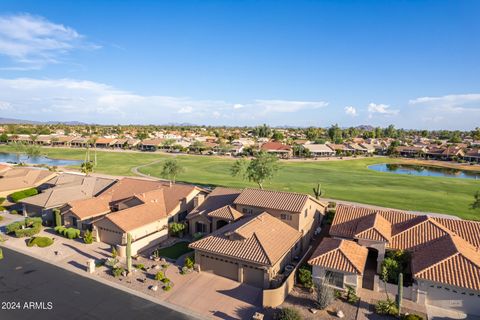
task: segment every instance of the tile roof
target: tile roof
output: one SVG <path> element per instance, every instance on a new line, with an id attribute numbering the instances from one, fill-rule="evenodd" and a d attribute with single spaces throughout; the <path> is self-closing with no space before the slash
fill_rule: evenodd
<path id="1" fill-rule="evenodd" d="M 115 180 L 86 176 L 77 176 L 77 179 L 69 183 L 65 183 L 65 180 L 59 180 L 63 182 L 52 188 L 47 189 L 38 195 L 26 198 L 21 201 L 23 203 L 38 206 L 44 208 L 51 208 L 60 206 L 70 201 L 84 199 L 93 197 L 112 184 Z M 79 181 L 78 178 L 82 178 Z"/>
<path id="2" fill-rule="evenodd" d="M 447 235 L 415 252 L 412 258 L 412 273 L 415 278 L 453 285 L 459 287 L 480 291 L 480 254 L 478 250 L 460 237 L 455 235 Z"/>
<path id="3" fill-rule="evenodd" d="M 109 197 L 105 196 L 98 196 L 100 197 L 89 198 L 80 200 L 70 201 L 65 207 L 62 211 L 62 214 L 71 213 L 78 217 L 81 220 L 83 220 L 101 216 L 106 214 L 110 212 L 111 210 L 109 203 Z"/>
<path id="4" fill-rule="evenodd" d="M 45 182 L 55 177 L 57 174 L 53 172 L 47 170 L 27 168 L 13 168 L 1 174 L 0 185 L 0 192 L 4 192 L 25 189 L 36 187 Z"/>
<path id="5" fill-rule="evenodd" d="M 236 209 L 229 205 L 227 205 L 216 210 L 212 211 L 207 214 L 208 217 L 227 220 L 228 221 L 234 221 L 242 217 L 243 215 L 242 213 L 236 210 Z"/>
<path id="6" fill-rule="evenodd" d="M 291 150 L 291 147 L 282 143 L 274 141 L 270 141 L 272 142 L 268 142 L 264 143 L 261 147 L 261 150 L 268 151 L 284 151 L 286 152 Z"/>
<path id="7" fill-rule="evenodd" d="M 362 275 L 366 264 L 368 253 L 368 249 L 358 244 L 354 241 L 330 238 L 324 238 L 312 255 L 312 258 L 307 262 L 311 265 L 319 266 L 349 273 L 353 273 Z"/>
<path id="8" fill-rule="evenodd" d="M 212 191 L 198 207 L 193 210 L 188 214 L 187 218 L 191 218 L 196 216 L 202 214 L 208 215 L 208 213 L 216 210 L 228 205 L 232 204 L 242 191 L 243 190 L 230 188 L 217 187 Z"/>
<path id="9" fill-rule="evenodd" d="M 359 239 L 363 239 L 379 241 L 385 241 L 389 242 L 391 238 L 391 223 L 378 213 L 373 213 L 363 217 L 359 219 L 356 230 L 355 238 Z"/>
<path id="10" fill-rule="evenodd" d="M 123 200 L 133 196 L 133 195 L 138 194 L 157 189 L 167 184 L 166 182 L 147 180 L 135 178 L 122 178 L 111 187 L 101 195 L 107 195 L 111 197 L 111 202 L 114 202 Z"/>
<path id="11" fill-rule="evenodd" d="M 194 191 L 199 189 L 193 185 L 174 184 L 173 186 L 165 185 L 158 189 L 135 195 L 134 198 L 140 200 L 141 204 L 108 214 L 104 219 L 109 220 L 125 232 L 128 232 L 166 217 L 170 215 L 175 208 L 180 205 L 183 199 L 184 199 Z"/>
<path id="12" fill-rule="evenodd" d="M 241 205 L 257 207 L 267 209 L 271 209 L 292 212 L 301 212 L 301 211 L 309 199 L 311 199 L 326 207 L 327 204 L 320 202 L 305 194 L 289 192 L 276 191 L 248 188 L 243 190 L 239 196 L 235 199 L 234 204 L 237 205 Z"/>
<path id="13" fill-rule="evenodd" d="M 261 265 L 272 266 L 291 250 L 300 239 L 302 234 L 285 223 L 272 216 L 266 212 L 261 214 L 242 219 L 227 225 L 204 238 L 190 244 L 191 248 L 202 251 L 247 261 Z"/>

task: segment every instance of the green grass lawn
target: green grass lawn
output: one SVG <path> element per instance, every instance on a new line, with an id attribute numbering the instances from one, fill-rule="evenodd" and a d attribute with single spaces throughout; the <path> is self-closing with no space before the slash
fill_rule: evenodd
<path id="1" fill-rule="evenodd" d="M 480 212 L 471 210 L 468 205 L 473 201 L 473 194 L 480 189 L 480 182 L 469 179 L 412 176 L 372 171 L 366 167 L 371 164 L 396 162 L 393 158 L 368 158 L 364 159 L 341 161 L 315 161 L 281 162 L 279 172 L 273 180 L 265 184 L 265 188 L 287 191 L 292 191 L 312 194 L 312 188 L 320 181 L 325 192 L 325 197 L 408 210 L 443 213 L 455 215 L 468 219 L 480 219 Z M 231 176 L 230 169 L 233 160 L 215 157 L 181 155 L 176 157 L 186 170 L 178 177 L 178 181 L 214 186 L 243 187 L 255 187 L 256 185 Z M 152 153 L 134 153 L 106 152 L 98 151 L 98 165 L 95 172 L 117 175 L 132 175 L 131 168 L 137 166 L 151 163 L 156 160 L 170 158 L 170 156 Z M 62 149 L 44 148 L 43 151 L 48 157 L 80 160 L 84 157 L 85 151 L 76 149 Z M 160 176 L 163 160 L 155 164 L 142 168 L 138 171 L 153 176 Z M 0 151 L 8 152 L 12 150 L 7 146 L 0 146 Z"/>
<path id="2" fill-rule="evenodd" d="M 169 247 L 163 248 L 158 250 L 161 257 L 164 257 L 175 260 L 177 259 L 184 254 L 185 254 L 194 250 L 188 248 L 188 242 L 179 242 Z"/>

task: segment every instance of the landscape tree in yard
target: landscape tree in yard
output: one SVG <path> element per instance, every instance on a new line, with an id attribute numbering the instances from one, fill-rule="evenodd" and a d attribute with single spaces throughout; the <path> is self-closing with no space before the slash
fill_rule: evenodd
<path id="1" fill-rule="evenodd" d="M 55 221 L 55 226 L 58 227 L 62 225 L 61 221 L 61 217 L 60 210 L 56 208 L 54 209 L 53 210 Z"/>
<path id="2" fill-rule="evenodd" d="M 476 191 L 476 193 L 474 195 L 474 202 L 470 205 L 471 209 L 480 209 L 480 191 Z"/>
<path id="3" fill-rule="evenodd" d="M 168 178 L 172 183 L 175 183 L 176 177 L 184 171 L 184 168 L 180 165 L 176 159 L 168 159 L 163 165 L 161 175 Z"/>
<path id="4" fill-rule="evenodd" d="M 127 243 L 126 247 L 127 265 L 127 270 L 129 274 L 132 270 L 132 259 L 131 246 L 132 238 L 130 233 L 127 233 Z"/>
<path id="5" fill-rule="evenodd" d="M 86 162 L 83 162 L 81 165 L 81 172 L 87 174 L 85 175 L 89 175 L 89 173 L 93 172 L 93 168 L 94 166 L 92 162 L 90 161 Z"/>
<path id="6" fill-rule="evenodd" d="M 274 155 L 269 154 L 264 152 L 259 152 L 256 157 L 249 161 L 244 158 L 236 160 L 232 167 L 231 172 L 232 176 L 240 176 L 244 179 L 257 183 L 260 189 L 263 189 L 263 185 L 266 180 L 272 179 L 275 174 L 278 170 L 278 158 Z"/>

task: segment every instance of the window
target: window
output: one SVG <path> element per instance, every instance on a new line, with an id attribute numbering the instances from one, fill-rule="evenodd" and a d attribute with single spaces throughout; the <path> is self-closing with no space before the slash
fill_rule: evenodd
<path id="1" fill-rule="evenodd" d="M 330 284 L 334 286 L 339 288 L 343 288 L 344 275 L 342 273 L 330 271 L 326 271 L 326 281 Z"/>
<path id="2" fill-rule="evenodd" d="M 304 217 L 306 218 L 308 215 L 308 209 L 305 209 Z"/>
<path id="3" fill-rule="evenodd" d="M 292 220 L 292 216 L 289 214 L 281 214 L 280 216 L 281 220 L 285 220 L 290 221 Z"/>
<path id="4" fill-rule="evenodd" d="M 200 222 L 196 222 L 195 227 L 197 234 L 198 232 L 202 233 L 206 233 L 206 225 Z"/>

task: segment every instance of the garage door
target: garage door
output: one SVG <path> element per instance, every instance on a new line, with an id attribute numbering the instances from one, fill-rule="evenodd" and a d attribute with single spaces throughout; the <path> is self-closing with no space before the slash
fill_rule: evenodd
<path id="1" fill-rule="evenodd" d="M 215 274 L 221 276 L 237 281 L 238 279 L 238 264 L 222 259 L 210 256 L 202 255 L 201 271 L 210 272 Z"/>
<path id="2" fill-rule="evenodd" d="M 436 286 L 430 286 L 427 291 L 427 303 L 439 307 L 449 309 L 465 313 L 467 314 L 480 316 L 480 294 L 471 292 L 456 288 L 455 289 L 448 287 L 434 285 Z"/>
<path id="3" fill-rule="evenodd" d="M 244 282 L 248 284 L 256 287 L 263 288 L 264 280 L 264 271 L 259 269 L 247 266 L 243 266 L 243 278 Z"/>

